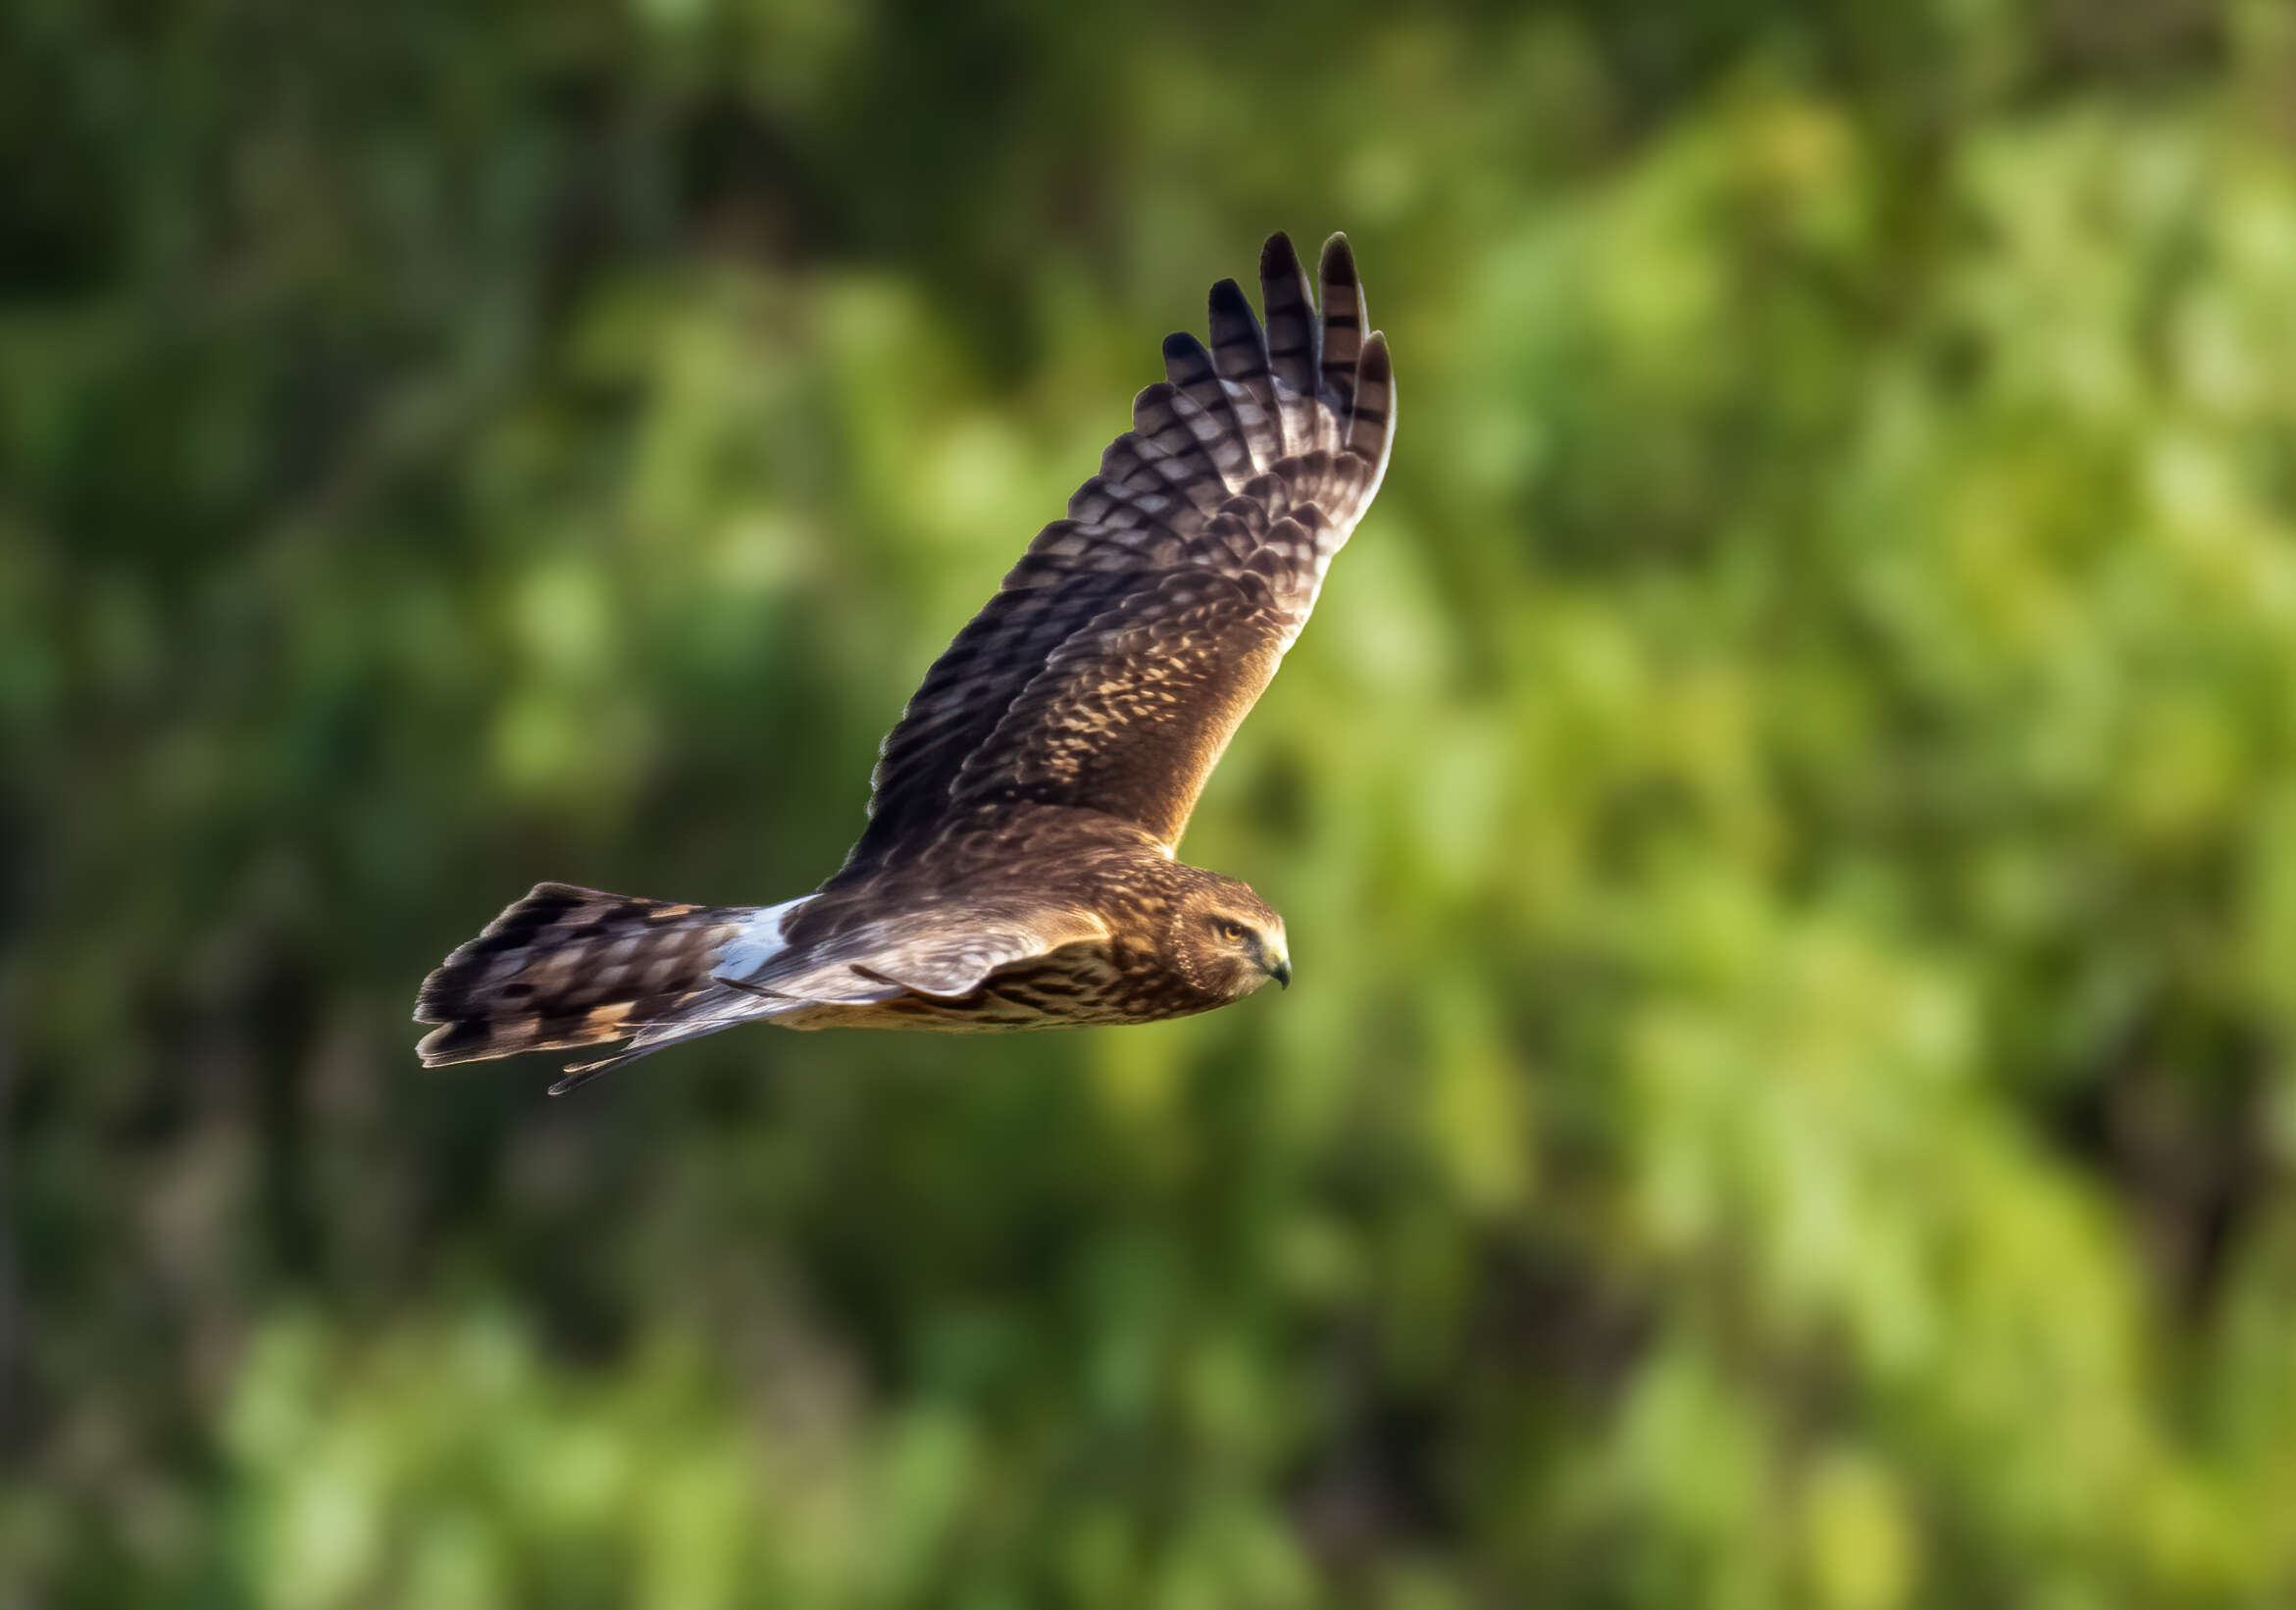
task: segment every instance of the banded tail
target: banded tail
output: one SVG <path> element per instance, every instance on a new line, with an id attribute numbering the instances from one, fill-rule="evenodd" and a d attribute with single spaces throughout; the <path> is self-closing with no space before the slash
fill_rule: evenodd
<path id="1" fill-rule="evenodd" d="M 560 1093 L 626 1060 L 756 1015 L 757 1000 L 712 979 L 721 955 L 762 917 L 771 917 L 778 935 L 780 912 L 747 907 L 708 907 L 623 896 L 547 881 L 503 911 L 480 935 L 458 948 L 424 981 L 414 1015 L 417 1022 L 438 1024 L 417 1046 L 426 1067 L 495 1058 L 529 1051 L 569 1049 L 628 1038 L 632 1046 L 599 1062 L 570 1067 L 552 1093 Z"/>

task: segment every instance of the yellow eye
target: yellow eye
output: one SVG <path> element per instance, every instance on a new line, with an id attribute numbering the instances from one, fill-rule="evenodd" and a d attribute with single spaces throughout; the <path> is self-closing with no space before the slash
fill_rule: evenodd
<path id="1" fill-rule="evenodd" d="M 1245 937 L 1246 931 L 1241 925 L 1231 921 L 1220 923 L 1220 932 L 1223 939 L 1232 943 L 1241 943 Z"/>

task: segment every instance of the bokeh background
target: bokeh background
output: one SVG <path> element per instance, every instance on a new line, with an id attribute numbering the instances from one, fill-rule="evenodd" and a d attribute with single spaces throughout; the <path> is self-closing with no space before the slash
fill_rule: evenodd
<path id="1" fill-rule="evenodd" d="M 2296 12 L 2266 0 L 1709 0 L 1419 8 L 652 0 L 309 7 L 282 0 L 16 0 L 0 12 L 0 1605 L 1234 1610 L 1302 1606 L 2272 1606 L 2296 1598 Z M 537 878 L 699 900 L 787 898 L 831 871 L 858 827 L 874 746 L 925 666 L 1087 471 L 1174 329 L 1277 228 L 1351 231 L 1400 373 L 1402 434 L 1384 495 L 1198 814 L 1190 858 L 1250 879 L 1290 919 L 1299 985 L 1188 1024 L 1002 1041 L 740 1032 L 547 1100 L 548 1061 L 421 1072 L 407 1011 L 425 969 Z"/>

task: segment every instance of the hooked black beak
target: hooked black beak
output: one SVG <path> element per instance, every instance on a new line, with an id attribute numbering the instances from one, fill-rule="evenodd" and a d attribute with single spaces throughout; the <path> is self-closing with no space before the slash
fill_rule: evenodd
<path id="1" fill-rule="evenodd" d="M 1292 978 L 1292 967 L 1287 954 L 1280 952 L 1264 959 L 1264 965 L 1269 976 L 1279 986 L 1288 990 Z"/>

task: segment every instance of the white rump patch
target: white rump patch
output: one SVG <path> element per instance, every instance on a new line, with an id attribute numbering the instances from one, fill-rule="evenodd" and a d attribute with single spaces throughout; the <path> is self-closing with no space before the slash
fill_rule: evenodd
<path id="1" fill-rule="evenodd" d="M 786 920 L 810 900 L 808 895 L 759 910 L 737 933 L 720 948 L 712 974 L 736 980 L 749 978 L 789 947 L 783 933 Z"/>

